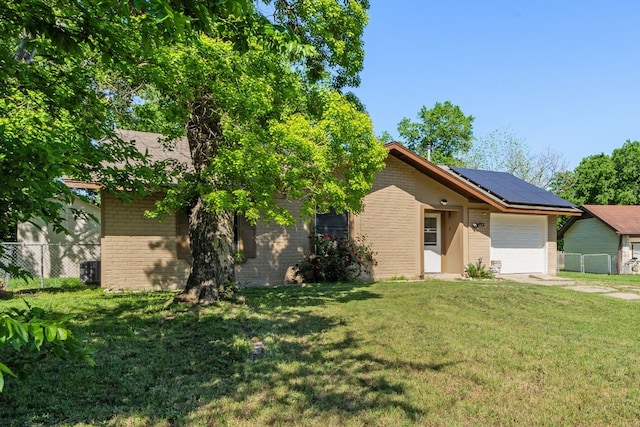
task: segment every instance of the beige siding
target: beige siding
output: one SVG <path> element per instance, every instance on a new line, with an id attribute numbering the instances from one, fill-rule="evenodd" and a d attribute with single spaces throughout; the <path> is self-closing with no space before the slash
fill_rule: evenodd
<path id="1" fill-rule="evenodd" d="M 468 229 L 468 257 L 465 264 L 471 263 L 475 264 L 481 259 L 485 265 L 490 266 L 490 248 L 491 244 L 489 232 L 490 230 L 490 214 L 488 209 L 469 209 L 469 219 L 467 223 Z M 474 228 L 470 225 L 474 223 L 483 225 Z"/>
<path id="2" fill-rule="evenodd" d="M 256 257 L 247 259 L 245 263 L 236 265 L 236 280 L 241 284 L 249 285 L 266 284 L 282 284 L 289 268 L 293 267 L 301 260 L 304 255 L 309 253 L 310 239 L 311 232 L 308 224 L 299 219 L 293 227 L 284 227 L 273 224 L 267 224 L 260 222 L 256 225 Z M 294 213 L 299 210 L 299 204 L 291 204 L 287 207 Z"/>
<path id="3" fill-rule="evenodd" d="M 17 227 L 17 241 L 26 244 L 19 249 L 22 259 L 22 267 L 36 275 L 42 274 L 46 277 L 79 277 L 79 269 L 82 261 L 100 260 L 100 208 L 95 205 L 76 199 L 71 206 L 66 206 L 61 210 L 62 224 L 69 234 L 55 232 L 52 226 L 39 219 L 34 219 L 33 223 L 29 222 L 19 223 Z M 72 209 L 80 210 L 93 216 L 93 218 L 76 217 Z"/>
<path id="4" fill-rule="evenodd" d="M 449 250 L 451 255 L 444 258 L 443 266 L 446 272 L 460 273 L 462 269 L 461 260 L 463 250 L 461 225 L 464 199 L 456 193 L 420 173 L 397 159 L 390 157 L 387 161 L 387 167 L 377 175 L 371 193 L 364 198 L 364 211 L 355 217 L 353 230 L 356 236 L 365 236 L 367 241 L 376 253 L 377 266 L 373 270 L 373 278 L 377 281 L 396 277 L 417 278 L 423 274 L 423 262 L 422 219 L 425 211 L 445 213 L 441 225 L 447 229 L 443 236 L 443 250 Z M 446 208 L 439 202 L 443 199 L 447 200 Z"/>
<path id="5" fill-rule="evenodd" d="M 103 213 L 102 218 L 103 235 L 102 240 L 101 285 L 106 288 L 145 289 L 175 289 L 183 287 L 188 275 L 189 264 L 187 260 L 177 260 L 175 232 L 176 228 L 175 217 L 169 217 L 161 221 L 145 218 L 144 212 L 153 208 L 160 195 L 137 200 L 128 204 L 121 202 L 113 196 L 103 193 L 102 198 Z"/>
<path id="6" fill-rule="evenodd" d="M 481 202 L 472 203 L 457 193 L 421 173 L 394 157 L 388 157 L 386 168 L 377 175 L 371 193 L 364 198 L 362 212 L 353 216 L 350 228 L 354 237 L 364 236 L 376 254 L 377 265 L 373 272 L 373 280 L 382 280 L 395 277 L 416 278 L 423 274 L 423 218 L 425 212 L 442 212 L 443 273 L 462 273 L 464 266 L 481 258 L 488 265 L 490 261 L 490 214 L 494 209 Z M 183 287 L 188 275 L 188 262 L 176 258 L 176 218 L 168 218 L 162 223 L 144 218 L 144 211 L 153 207 L 158 195 L 127 205 L 103 194 L 103 264 L 102 276 L 103 286 L 139 289 Z M 236 266 L 236 279 L 243 284 L 278 284 L 284 281 L 288 270 L 297 264 L 304 255 L 309 253 L 311 230 L 307 222 L 299 220 L 294 226 L 285 228 L 272 224 L 258 223 L 256 227 L 256 257 Z M 555 217 L 549 217 L 547 241 L 550 273 L 555 273 Z M 469 225 L 475 222 L 485 224 L 475 229 Z M 290 208 L 295 213 L 299 206 L 293 204 Z"/>

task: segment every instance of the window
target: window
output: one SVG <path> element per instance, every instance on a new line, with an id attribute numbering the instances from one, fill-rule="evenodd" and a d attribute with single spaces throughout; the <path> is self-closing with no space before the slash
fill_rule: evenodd
<path id="1" fill-rule="evenodd" d="M 437 246 L 437 217 L 424 217 L 424 246 Z"/>
<path id="2" fill-rule="evenodd" d="M 315 221 L 315 234 L 328 234 L 335 237 L 349 237 L 349 212 L 338 213 L 332 208 L 328 213 L 320 214 L 316 214 Z"/>
<path id="3" fill-rule="evenodd" d="M 640 259 L 640 242 L 631 242 L 631 257 L 633 258 Z"/>

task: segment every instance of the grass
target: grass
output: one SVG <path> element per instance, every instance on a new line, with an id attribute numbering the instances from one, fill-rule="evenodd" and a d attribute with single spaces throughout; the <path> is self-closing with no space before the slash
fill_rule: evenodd
<path id="1" fill-rule="evenodd" d="M 624 286 L 625 285 L 640 286 L 640 275 L 615 275 L 586 273 L 572 272 L 558 272 L 559 276 L 586 282 L 606 284 L 620 285 Z"/>
<path id="2" fill-rule="evenodd" d="M 58 291 L 51 289 L 24 291 L 29 303 L 61 313 L 78 312 L 71 326 L 76 335 L 96 349 L 96 368 L 58 361 L 46 361 L 23 383 L 10 379 L 0 397 L 0 419 L 3 425 L 117 426 L 296 425 L 324 426 L 329 425 L 637 425 L 640 419 L 640 344 L 637 327 L 640 310 L 638 303 L 554 287 L 528 285 L 504 281 L 458 282 L 425 281 L 405 283 L 345 284 L 243 289 L 246 305 L 223 304 L 205 307 L 174 306 L 162 309 L 169 293 L 111 294 L 80 286 Z M 266 349 L 263 358 L 248 360 L 253 338 L 262 340 Z M 18 297 L 0 302 L 0 308 L 24 303 Z"/>
<path id="3" fill-rule="evenodd" d="M 597 274 L 587 273 L 565 272 L 561 272 L 557 275 L 561 277 L 573 280 L 577 283 L 582 283 L 595 286 L 603 286 L 608 288 L 612 288 L 620 292 L 627 293 L 633 293 L 640 294 L 640 275 L 617 275 Z"/>

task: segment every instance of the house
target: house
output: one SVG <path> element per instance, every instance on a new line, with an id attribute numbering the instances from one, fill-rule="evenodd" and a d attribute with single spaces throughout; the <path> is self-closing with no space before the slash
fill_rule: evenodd
<path id="1" fill-rule="evenodd" d="M 364 236 L 376 254 L 377 265 L 372 273 L 374 281 L 396 277 L 417 278 L 439 273 L 462 274 L 466 265 L 482 259 L 486 265 L 492 264 L 503 273 L 533 273 L 556 274 L 556 215 L 579 215 L 580 211 L 565 200 L 505 173 L 437 166 L 396 143 L 387 144 L 386 167 L 376 177 L 370 194 L 364 198 L 364 210 L 358 214 L 323 214 L 307 222 L 300 219 L 291 228 L 258 222 L 254 227 L 238 218 L 236 225 L 236 246 L 243 256 L 243 262 L 236 264 L 236 280 L 242 284 L 279 284 L 310 249 L 310 235 L 321 230 Z M 137 289 L 174 289 L 183 286 L 189 273 L 188 224 L 184 212 L 159 222 L 145 217 L 144 212 L 151 209 L 162 194 L 157 193 L 126 205 L 103 191 L 102 198 L 102 259 L 101 284 L 107 287 Z M 157 143 L 157 135 L 128 131 L 125 138 L 136 139 L 141 148 Z M 283 201 L 295 214 L 298 203 Z"/>
<path id="2" fill-rule="evenodd" d="M 99 220 L 101 213 L 100 207 L 76 197 L 71 205 L 66 206 L 61 210 L 62 224 L 69 233 L 56 232 L 53 227 L 38 219 L 29 222 L 19 223 L 17 227 L 17 245 L 5 245 L 11 252 L 12 259 L 22 268 L 30 272 L 37 277 L 79 277 L 80 264 L 85 261 L 99 260 L 101 232 Z M 82 212 L 87 215 L 77 215 L 76 212 Z"/>
<path id="3" fill-rule="evenodd" d="M 564 238 L 564 252 L 582 254 L 607 254 L 614 260 L 612 273 L 635 274 L 640 273 L 640 265 L 635 261 L 640 260 L 640 206 L 606 205 L 585 205 L 580 208 L 583 212 L 582 216 L 571 218 L 562 228 L 559 232 L 559 238 Z"/>

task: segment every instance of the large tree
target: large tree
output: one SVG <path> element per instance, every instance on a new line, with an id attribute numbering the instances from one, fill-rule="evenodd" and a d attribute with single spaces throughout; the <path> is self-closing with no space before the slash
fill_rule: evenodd
<path id="1" fill-rule="evenodd" d="M 7 89 L 3 113 L 26 107 L 0 125 L 4 145 L 0 160 L 17 187 L 0 193 L 18 221 L 35 215 L 56 222 L 60 201 L 45 209 L 49 200 L 73 196 L 57 178 L 66 175 L 81 179 L 99 179 L 110 189 L 138 190 L 155 185 L 159 177 L 125 141 L 118 141 L 112 131 L 115 123 L 125 123 L 122 116 L 137 110 L 141 97 L 158 101 L 146 112 L 169 121 L 162 131 L 169 139 L 186 132 L 194 166 L 168 191 L 166 200 L 158 206 L 157 215 L 189 207 L 193 263 L 185 294 L 198 301 L 218 298 L 218 289 L 233 280 L 232 219 L 236 211 L 254 221 L 261 217 L 288 225 L 293 217 L 283 200 L 302 200 L 301 215 L 309 215 L 316 209 L 358 210 L 376 172 L 382 167 L 385 152 L 373 135 L 370 121 L 352 95 L 341 93 L 343 88 L 358 85 L 363 62 L 362 32 L 367 20 L 368 1 L 303 0 L 174 2 L 169 0 L 118 2 L 76 2 L 26 0 L 20 3 L 8 2 L 0 7 L 3 29 L 2 60 L 11 66 L 0 73 Z M 28 203 L 10 195 L 31 187 L 38 193 Z M 23 127 L 33 134 L 20 135 Z"/>
<path id="2" fill-rule="evenodd" d="M 604 205 L 608 204 L 621 205 L 627 205 L 640 204 L 640 142 L 627 140 L 623 146 L 614 150 L 610 156 L 604 153 L 585 157 L 574 170 L 557 176 L 552 186 L 559 195 L 579 205 L 584 204 L 595 204 Z"/>
<path id="3" fill-rule="evenodd" d="M 504 130 L 496 130 L 475 141 L 472 147 L 462 158 L 463 164 L 467 167 L 497 171 L 508 172 L 538 187 L 548 189 L 558 173 L 566 172 L 566 162 L 561 155 L 549 148 L 542 151 L 532 152 L 525 142 L 509 129 Z"/>
<path id="4" fill-rule="evenodd" d="M 356 85 L 363 55 L 360 37 L 366 20 L 366 5 L 359 2 L 289 2 L 277 1 L 273 18 L 277 24 L 286 27 L 311 49 L 311 54 L 301 55 L 296 51 L 273 49 L 258 38 L 250 42 L 246 50 L 238 50 L 228 40 L 226 27 L 220 34 L 204 34 L 179 45 L 159 49 L 141 69 L 137 77 L 160 93 L 173 121 L 185 125 L 194 168 L 183 176 L 154 214 L 160 215 L 187 208 L 190 212 L 191 271 L 182 298 L 192 301 L 217 300 L 220 288 L 233 280 L 233 222 L 235 214 L 241 214 L 250 221 L 265 220 L 287 225 L 293 223 L 295 215 L 309 217 L 317 210 L 359 211 L 361 200 L 370 189 L 375 174 L 383 165 L 385 151 L 375 138 L 370 120 L 357 104 L 339 91 L 345 84 Z M 300 211 L 292 212 L 290 201 L 301 201 Z"/>
<path id="5" fill-rule="evenodd" d="M 429 109 L 425 106 L 420 109 L 417 122 L 412 122 L 409 118 L 404 118 L 399 122 L 397 130 L 399 134 L 404 140 L 408 148 L 436 163 L 452 165 L 461 163 L 460 157 L 466 153 L 471 148 L 473 139 L 473 115 L 465 116 L 459 106 L 452 104 L 449 100 L 442 103 L 436 102 L 433 108 Z"/>
<path id="6" fill-rule="evenodd" d="M 199 31 L 209 30 L 231 14 L 251 16 L 252 2 L 247 0 L 209 1 L 186 3 L 158 0 L 145 2 L 110 0 L 101 1 L 25 0 L 0 2 L 0 160 L 0 236 L 10 236 L 17 223 L 39 217 L 61 231 L 63 227 L 59 211 L 76 196 L 60 179 L 66 176 L 81 180 L 98 180 L 112 190 L 124 189 L 123 195 L 141 191 L 160 176 L 145 164 L 144 157 L 127 142 L 118 140 L 113 132 L 114 123 L 109 94 L 98 90 L 96 86 L 106 72 L 127 74 L 144 56 L 163 44 L 173 43 Z M 248 23 L 244 26 L 264 31 L 268 26 Z M 0 269 L 11 268 L 2 261 L 0 246 Z M 113 167 L 103 168 L 105 164 L 125 166 L 119 170 Z M 238 44 L 249 36 L 235 38 Z"/>

